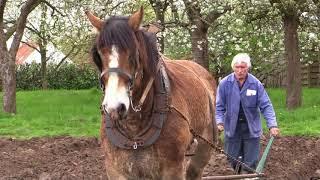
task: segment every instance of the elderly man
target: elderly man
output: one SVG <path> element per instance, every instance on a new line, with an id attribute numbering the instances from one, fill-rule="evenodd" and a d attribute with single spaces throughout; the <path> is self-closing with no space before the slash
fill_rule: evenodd
<path id="1" fill-rule="evenodd" d="M 274 110 L 270 100 L 261 82 L 256 77 L 249 73 L 251 63 L 249 55 L 245 53 L 238 53 L 233 59 L 231 65 L 234 72 L 230 74 L 221 80 L 218 87 L 216 101 L 216 121 L 219 131 L 224 131 L 224 144 L 225 152 L 234 157 L 228 159 L 234 169 L 239 171 L 235 173 L 246 173 L 250 171 L 250 168 L 255 169 L 259 158 L 260 144 L 260 136 L 263 134 L 260 117 L 260 111 L 266 120 L 271 136 L 276 136 L 279 134 L 279 130 L 277 126 L 276 118 Z M 236 169 L 237 162 L 233 159 L 239 159 L 240 156 L 242 161 L 251 168 L 241 167 Z"/>

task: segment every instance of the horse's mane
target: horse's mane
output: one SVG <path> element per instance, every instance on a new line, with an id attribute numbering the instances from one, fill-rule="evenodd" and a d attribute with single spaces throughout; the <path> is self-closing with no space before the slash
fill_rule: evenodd
<path id="1" fill-rule="evenodd" d="M 121 16 L 112 16 L 106 21 L 97 39 L 95 44 L 92 49 L 92 54 L 94 63 L 95 63 L 100 71 L 102 70 L 102 64 L 101 59 L 98 53 L 97 48 L 107 47 L 111 48 L 112 45 L 116 45 L 120 50 L 130 49 L 131 50 L 136 50 L 135 40 L 133 35 L 135 34 L 138 42 L 140 46 L 145 47 L 146 51 L 139 51 L 140 57 L 140 61 L 142 61 L 147 69 L 144 70 L 153 75 L 156 73 L 156 68 L 159 61 L 159 53 L 157 47 L 157 40 L 155 34 L 148 32 L 143 29 L 139 29 L 135 33 L 129 25 L 128 22 L 129 17 Z"/>
<path id="2" fill-rule="evenodd" d="M 131 49 L 135 49 L 135 45 L 134 40 L 132 35 L 132 31 L 127 22 L 128 22 L 128 17 L 120 16 L 112 16 L 106 20 L 103 27 L 97 40 L 97 44 L 98 48 L 107 47 L 111 47 L 112 45 L 116 45 L 120 50 Z"/>
<path id="3" fill-rule="evenodd" d="M 156 73 L 156 71 L 157 65 L 160 59 L 158 58 L 160 57 L 159 52 L 157 46 L 157 41 L 155 33 L 147 32 L 146 31 L 141 29 L 142 30 L 137 31 L 136 34 L 137 38 L 140 43 L 145 43 L 141 45 L 146 48 L 145 56 L 147 60 L 148 61 L 144 62 L 148 64 L 145 64 L 148 69 L 146 69 L 150 74 L 155 75 Z M 140 53 L 142 53 L 141 51 Z"/>

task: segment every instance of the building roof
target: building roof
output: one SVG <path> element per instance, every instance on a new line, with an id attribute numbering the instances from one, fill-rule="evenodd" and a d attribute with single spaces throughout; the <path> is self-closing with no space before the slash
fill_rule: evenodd
<path id="1" fill-rule="evenodd" d="M 30 45 L 34 47 L 37 47 L 38 49 L 38 45 L 35 43 L 29 42 L 28 45 L 24 43 L 21 43 L 21 44 L 18 50 L 16 57 L 16 64 L 19 65 L 24 64 L 26 60 L 35 50 L 34 48 L 30 47 Z"/>

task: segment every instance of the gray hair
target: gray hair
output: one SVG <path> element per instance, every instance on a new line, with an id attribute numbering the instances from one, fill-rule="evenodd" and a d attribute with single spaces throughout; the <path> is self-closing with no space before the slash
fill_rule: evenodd
<path id="1" fill-rule="evenodd" d="M 251 67 L 251 65 L 250 56 L 246 53 L 240 53 L 235 56 L 234 57 L 232 61 L 231 66 L 233 68 L 235 64 L 246 63 L 249 68 Z"/>

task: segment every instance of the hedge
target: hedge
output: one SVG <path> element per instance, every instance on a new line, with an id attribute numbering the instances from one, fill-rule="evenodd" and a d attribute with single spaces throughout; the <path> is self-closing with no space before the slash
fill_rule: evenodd
<path id="1" fill-rule="evenodd" d="M 87 89 L 99 86 L 98 82 L 98 74 L 95 68 L 89 65 L 85 65 L 67 64 L 65 63 L 56 70 L 56 65 L 52 64 L 47 64 L 47 71 L 48 89 Z M 17 90 L 36 90 L 41 89 L 41 70 L 40 72 L 41 64 L 31 63 L 33 64 L 19 65 L 16 70 L 17 80 Z"/>

